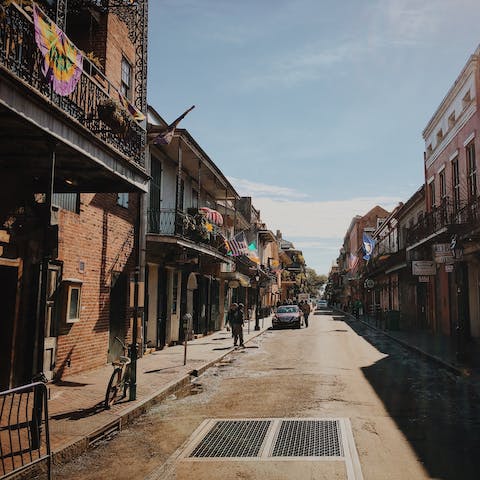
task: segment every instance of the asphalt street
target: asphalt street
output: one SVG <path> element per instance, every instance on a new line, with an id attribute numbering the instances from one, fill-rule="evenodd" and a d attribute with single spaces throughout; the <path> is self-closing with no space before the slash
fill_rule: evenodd
<path id="1" fill-rule="evenodd" d="M 245 348 L 237 350 L 197 379 L 188 389 L 171 397 L 145 414 L 130 427 L 92 451 L 58 470 L 55 478 L 84 479 L 113 478 L 122 479 L 175 479 L 175 463 L 182 446 L 206 418 L 315 418 L 346 417 L 350 421 L 364 479 L 443 479 L 448 480 L 477 479 L 476 456 L 480 450 L 480 402 L 463 380 L 398 345 L 392 340 L 360 323 L 326 310 L 310 316 L 310 327 L 297 330 L 269 330 Z M 266 478 L 260 473 L 249 478 Z"/>

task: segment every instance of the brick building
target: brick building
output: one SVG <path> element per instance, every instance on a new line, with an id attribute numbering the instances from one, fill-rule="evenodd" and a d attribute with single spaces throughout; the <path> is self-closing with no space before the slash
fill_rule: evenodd
<path id="1" fill-rule="evenodd" d="M 480 296 L 478 287 L 480 280 L 480 244 L 479 237 L 480 227 L 477 172 L 479 143 L 478 134 L 480 123 L 479 107 L 480 79 L 479 61 L 480 47 L 471 56 L 423 131 L 425 146 L 424 164 L 425 168 L 426 214 L 412 228 L 409 235 L 409 249 L 416 260 L 434 261 L 435 267 L 427 286 L 428 290 L 427 323 L 433 332 L 449 335 L 458 334 L 466 341 L 472 337 L 480 337 Z"/>
<path id="2" fill-rule="evenodd" d="M 5 15 L 1 16 L 0 57 L 0 182 L 0 298 L 5 311 L 1 335 L 1 368 L 0 388 L 27 383 L 35 373 L 44 371 L 49 378 L 96 367 L 103 364 L 114 355 L 115 336 L 125 339 L 129 330 L 128 282 L 135 265 L 141 264 L 140 249 L 140 203 L 148 178 L 143 152 L 146 140 L 145 125 L 141 112 L 146 110 L 146 2 L 123 3 L 109 9 L 107 2 L 72 2 L 59 2 L 55 10 L 51 8 L 52 2 L 37 2 L 39 9 L 34 11 L 32 5 L 12 3 L 4 7 Z M 35 36 L 34 23 L 41 21 L 48 30 L 53 22 L 66 33 L 76 54 L 69 83 L 62 84 L 55 76 L 46 77 L 41 71 L 47 60 L 41 49 L 41 40 Z"/>

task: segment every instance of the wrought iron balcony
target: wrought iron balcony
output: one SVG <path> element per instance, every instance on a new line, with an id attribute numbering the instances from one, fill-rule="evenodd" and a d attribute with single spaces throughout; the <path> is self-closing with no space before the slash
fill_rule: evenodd
<path id="1" fill-rule="evenodd" d="M 5 13 L 0 16 L 0 69 L 7 72 L 25 83 L 47 102 L 55 106 L 81 128 L 85 128 L 108 146 L 127 157 L 132 162 L 144 170 L 144 149 L 146 138 L 146 133 L 133 119 L 129 122 L 125 123 L 121 129 L 116 130 L 99 118 L 98 106 L 109 102 L 110 97 L 118 101 L 118 92 L 105 76 L 85 57 L 83 63 L 83 71 L 74 92 L 67 96 L 61 96 L 55 93 L 41 72 L 42 55 L 36 45 L 33 21 L 32 17 L 15 3 L 3 7 Z"/>
<path id="2" fill-rule="evenodd" d="M 178 236 L 194 242 L 208 245 L 226 253 L 224 246 L 224 242 L 221 233 L 225 233 L 218 227 L 211 224 L 211 231 L 206 225 L 203 216 L 199 214 L 193 215 L 174 209 L 152 209 L 148 211 L 149 227 L 148 233 L 170 236 Z"/>
<path id="3" fill-rule="evenodd" d="M 407 231 L 407 245 L 412 245 L 440 231 L 445 228 L 448 233 L 462 233 L 480 227 L 480 198 L 477 197 L 463 204 L 456 207 L 446 199 L 442 204 L 431 211 L 426 213 L 420 221 Z"/>

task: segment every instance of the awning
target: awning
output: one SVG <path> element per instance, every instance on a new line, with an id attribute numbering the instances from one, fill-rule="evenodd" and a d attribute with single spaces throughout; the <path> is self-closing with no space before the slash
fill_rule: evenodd
<path id="1" fill-rule="evenodd" d="M 223 226 L 223 218 L 221 214 L 217 211 L 209 208 L 207 207 L 201 207 L 200 209 L 199 207 L 199 212 L 205 215 L 206 219 L 215 224 L 219 226 Z"/>
<path id="2" fill-rule="evenodd" d="M 220 272 L 220 278 L 225 279 L 223 280 L 235 281 L 239 283 L 239 286 L 247 287 L 250 285 L 250 281 L 249 277 L 239 272 Z"/>

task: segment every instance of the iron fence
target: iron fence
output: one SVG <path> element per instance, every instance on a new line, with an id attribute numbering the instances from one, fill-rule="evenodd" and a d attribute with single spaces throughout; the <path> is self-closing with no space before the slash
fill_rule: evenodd
<path id="1" fill-rule="evenodd" d="M 49 434 L 47 389 L 45 383 L 38 382 L 5 391 L 0 393 L 0 479 L 7 479 L 19 473 L 36 464 L 43 462 L 46 468 L 46 473 L 49 480 L 52 478 L 50 440 Z"/>
<path id="2" fill-rule="evenodd" d="M 140 167 L 144 169 L 144 148 L 146 140 L 146 132 L 133 120 L 125 125 L 125 129 L 120 132 L 116 132 L 99 118 L 98 107 L 112 98 L 118 100 L 118 91 L 96 66 L 92 64 L 87 58 L 83 58 L 83 71 L 75 89 L 70 95 L 62 96 L 55 93 L 40 71 L 43 58 L 35 42 L 33 20 L 29 14 L 14 3 L 3 7 L 5 13 L 0 16 L 0 65 L 25 82 L 38 93 L 85 127 L 98 138 L 108 145 L 126 156 Z"/>

